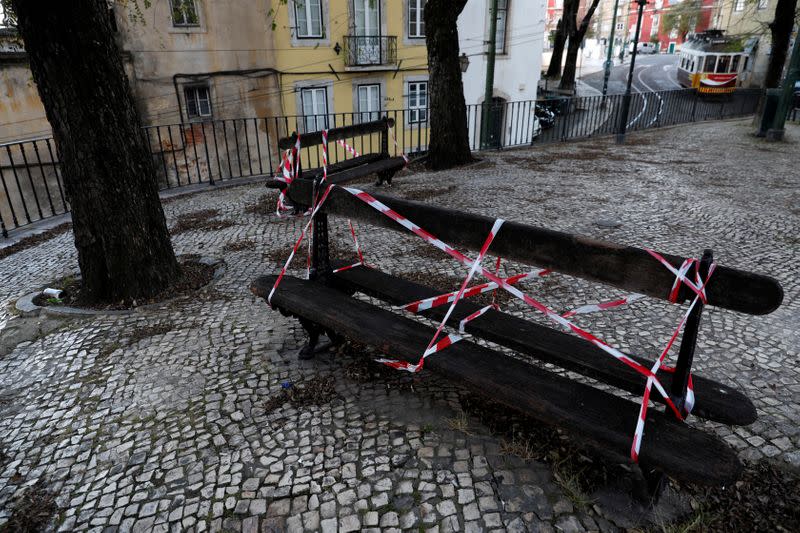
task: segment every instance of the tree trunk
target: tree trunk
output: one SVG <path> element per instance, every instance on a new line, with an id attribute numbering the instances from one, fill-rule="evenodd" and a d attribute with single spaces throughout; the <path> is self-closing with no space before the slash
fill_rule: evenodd
<path id="1" fill-rule="evenodd" d="M 567 36 L 563 18 L 558 20 L 554 38 L 553 50 L 552 54 L 546 75 L 547 78 L 557 78 L 561 76 L 561 67 L 563 54 Z"/>
<path id="2" fill-rule="evenodd" d="M 794 25 L 797 0 L 778 0 L 776 6 L 774 19 L 769 25 L 771 33 L 772 45 L 772 49 L 764 83 L 766 88 L 776 88 L 781 84 L 783 70 L 787 57 L 792 31 Z"/>
<path id="3" fill-rule="evenodd" d="M 473 158 L 470 151 L 466 108 L 459 58 L 459 48 L 457 28 L 457 19 L 468 0 L 428 0 L 424 9 L 424 17 L 426 29 L 426 41 L 428 56 L 430 112 L 430 132 L 428 154 L 426 167 L 433 170 L 441 170 L 472 162 Z"/>
<path id="4" fill-rule="evenodd" d="M 133 300 L 150 296 L 163 289 L 180 274 L 158 194 L 156 173 L 110 24 L 107 0 L 73 0 L 69 1 L 13 0 L 19 31 L 24 41 L 32 72 L 52 130 L 61 163 L 65 189 L 71 207 L 74 235 L 84 287 L 92 298 L 103 301 Z"/>
<path id="5" fill-rule="evenodd" d="M 576 69 L 578 54 L 580 50 L 580 45 L 583 40 L 577 37 L 575 38 L 570 38 L 568 42 L 567 53 L 564 68 L 559 86 L 559 90 L 570 91 L 574 91 L 575 87 Z"/>
<path id="6" fill-rule="evenodd" d="M 580 26 L 577 25 L 577 15 L 579 7 L 579 0 L 569 0 L 569 7 L 565 1 L 564 10 L 566 23 L 565 24 L 566 32 L 568 36 L 568 51 L 559 87 L 560 90 L 566 90 L 573 91 L 575 88 L 575 81 L 576 67 L 579 50 L 587 32 L 592 17 L 599 3 L 599 0 L 593 0 L 582 20 Z"/>

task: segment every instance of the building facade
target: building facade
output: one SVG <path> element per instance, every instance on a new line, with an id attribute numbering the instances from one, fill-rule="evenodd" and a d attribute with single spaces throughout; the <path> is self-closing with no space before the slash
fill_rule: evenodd
<path id="1" fill-rule="evenodd" d="M 656 44 L 659 52 L 674 54 L 691 34 L 703 32 L 711 28 L 716 0 L 655 0 L 646 5 L 643 12 L 639 41 L 652 43 Z M 626 4 L 625 18 L 626 24 L 626 42 L 630 43 L 634 40 L 638 11 L 638 5 L 634 0 Z M 670 12 L 680 12 L 685 15 L 672 17 L 670 22 Z"/>
<path id="2" fill-rule="evenodd" d="M 754 1 L 736 0 L 718 0 L 714 11 L 713 22 L 715 28 L 723 30 L 730 37 L 738 37 L 749 55 L 748 75 L 744 82 L 744 86 L 757 87 L 762 86 L 770 59 L 772 43 L 768 24 L 774 19 L 777 0 L 758 0 Z"/>
<path id="3" fill-rule="evenodd" d="M 545 41 L 545 21 L 546 11 L 545 0 L 498 0 L 498 16 L 496 34 L 496 52 L 493 91 L 493 102 L 499 111 L 492 118 L 490 135 L 496 144 L 525 143 L 535 135 L 535 122 L 532 117 L 535 108 L 529 103 L 536 99 L 539 80 L 541 75 L 543 46 Z M 470 61 L 463 75 L 464 96 L 469 112 L 470 146 L 480 146 L 475 137 L 481 132 L 481 112 L 476 106 L 485 103 L 486 49 L 490 34 L 490 0 L 469 0 L 458 20 L 460 50 Z"/>

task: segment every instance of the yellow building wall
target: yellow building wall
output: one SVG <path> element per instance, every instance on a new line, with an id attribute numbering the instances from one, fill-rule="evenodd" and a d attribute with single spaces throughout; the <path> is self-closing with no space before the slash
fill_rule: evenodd
<path id="1" fill-rule="evenodd" d="M 328 90 L 328 128 L 357 123 L 357 85 L 365 83 L 379 83 L 381 87 L 381 111 L 396 119 L 395 134 L 401 149 L 410 152 L 427 149 L 428 124 L 408 124 L 403 110 L 407 108 L 406 89 L 408 81 L 427 81 L 427 53 L 424 39 L 410 39 L 407 35 L 407 0 L 374 0 L 380 2 L 381 35 L 397 37 L 397 63 L 364 67 L 348 67 L 345 63 L 345 36 L 350 35 L 353 27 L 352 0 L 322 0 L 324 30 L 323 39 L 304 40 L 296 38 L 294 24 L 294 0 L 289 0 L 287 4 L 277 7 L 273 37 L 277 70 L 281 72 L 281 101 L 284 114 L 290 117 L 287 130 L 303 130 L 302 113 L 299 92 L 305 86 L 325 86 Z M 356 139 L 354 148 L 360 152 L 376 151 L 380 146 L 376 135 L 373 139 Z M 337 43 L 341 49 L 338 55 L 335 49 Z M 394 153 L 394 148 L 390 143 L 390 152 Z"/>

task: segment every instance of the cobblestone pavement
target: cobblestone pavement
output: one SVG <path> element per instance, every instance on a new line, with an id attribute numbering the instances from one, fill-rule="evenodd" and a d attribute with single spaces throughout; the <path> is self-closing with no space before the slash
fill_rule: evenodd
<path id="1" fill-rule="evenodd" d="M 175 251 L 223 257 L 228 264 L 225 276 L 197 295 L 126 315 L 100 316 L 29 326 L 29 333 L 0 351 L 0 525 L 10 517 L 12 501 L 40 480 L 56 497 L 58 512 L 50 527 L 63 530 L 180 530 L 305 531 L 406 530 L 614 531 L 616 527 L 595 511 L 582 512 L 554 477 L 550 466 L 504 454 L 503 441 L 478 422 L 461 414 L 458 387 L 428 372 L 404 389 L 381 379 L 356 379 L 350 369 L 371 365 L 355 355 L 323 355 L 304 363 L 294 357 L 304 338 L 297 322 L 270 311 L 247 290 L 251 279 L 276 270 L 276 258 L 285 257 L 300 225 L 247 211 L 265 193 L 262 186 L 243 186 L 181 198 L 164 205 L 170 222 L 180 215 L 212 207 L 235 225 L 215 231 L 191 231 L 174 236 Z M 785 304 L 770 316 L 752 317 L 714 308 L 705 312 L 696 370 L 742 389 L 757 405 L 759 420 L 749 427 L 735 428 L 693 421 L 720 435 L 748 461 L 768 457 L 800 467 L 800 383 L 797 364 L 799 352 L 800 179 L 797 142 L 775 145 L 752 139 L 748 122 L 736 120 L 637 134 L 622 148 L 605 139 L 484 155 L 484 161 L 469 168 L 435 174 L 421 172 L 395 178 L 394 194 L 624 243 L 695 256 L 710 246 L 721 264 L 772 274 L 784 284 Z M 13 299 L 77 269 L 70 232 L 0 260 L 0 326 L 7 341 L 29 319 L 13 316 Z M 655 355 L 683 312 L 678 307 L 647 299 L 618 310 L 580 318 L 580 323 L 623 349 Z M 463 269 L 431 253 L 423 243 L 394 232 L 357 228 L 369 262 L 391 272 L 457 280 Z M 551 305 L 563 310 L 620 294 L 560 275 L 527 286 Z M 282 382 L 300 383 L 317 376 L 333 376 L 336 396 L 322 405 L 267 407 L 266 401 L 281 394 Z M 348 250 L 347 236 L 341 220 L 333 220 L 340 249 Z M 510 301 L 507 309 L 524 311 Z"/>

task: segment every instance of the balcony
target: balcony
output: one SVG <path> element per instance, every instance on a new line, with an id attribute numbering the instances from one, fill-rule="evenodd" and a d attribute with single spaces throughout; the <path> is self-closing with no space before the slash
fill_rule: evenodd
<path id="1" fill-rule="evenodd" d="M 353 36 L 349 35 L 344 37 L 344 56 L 345 66 L 352 67 L 387 66 L 397 64 L 397 38 L 394 36 Z"/>

